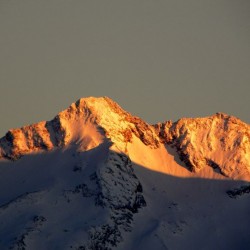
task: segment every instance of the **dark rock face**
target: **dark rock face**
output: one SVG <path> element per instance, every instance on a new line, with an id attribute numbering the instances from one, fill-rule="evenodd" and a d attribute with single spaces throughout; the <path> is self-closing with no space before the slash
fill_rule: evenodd
<path id="1" fill-rule="evenodd" d="M 210 159 L 206 159 L 206 161 L 207 165 L 213 168 L 214 170 L 215 171 L 219 173 L 224 176 L 226 176 L 221 169 L 219 165 L 220 164 L 218 164 L 212 160 Z"/>
<path id="2" fill-rule="evenodd" d="M 23 233 L 14 240 L 13 245 L 8 249 L 17 250 L 25 250 L 30 248 L 26 245 L 26 240 L 29 236 L 30 234 L 34 233 L 39 232 L 46 221 L 46 217 L 42 216 L 35 215 L 31 221 L 29 223 L 29 227 L 25 228 Z"/>
<path id="3" fill-rule="evenodd" d="M 131 232 L 134 214 L 140 212 L 138 211 L 147 205 L 143 193 L 143 188 L 133 170 L 132 163 L 128 156 L 120 153 L 109 151 L 107 160 L 100 165 L 96 166 L 96 171 L 89 176 L 86 182 L 75 186 L 75 188 L 71 190 L 65 190 L 63 194 L 69 204 L 75 195 L 80 195 L 85 199 L 92 199 L 97 207 L 101 207 L 103 209 L 103 213 L 107 214 L 108 218 L 105 222 L 95 226 L 91 226 L 87 232 L 88 236 L 88 240 L 83 242 L 82 245 L 75 246 L 76 249 L 86 249 L 91 250 L 98 249 L 102 250 L 107 249 L 111 249 L 119 244 L 123 240 L 122 236 L 123 232 Z"/>
<path id="4" fill-rule="evenodd" d="M 142 187 L 138 179 L 134 173 L 130 159 L 126 155 L 110 152 L 109 157 L 105 165 L 99 167 L 97 173 L 91 176 L 92 180 L 96 182 L 97 186 L 96 191 L 89 191 L 87 195 L 91 194 L 95 196 L 96 204 L 97 206 L 101 206 L 105 209 L 107 209 L 110 217 L 110 222 L 90 229 L 89 232 L 89 241 L 77 249 L 99 249 L 103 250 L 110 249 L 122 241 L 122 231 L 130 231 L 132 227 L 131 226 L 133 219 L 133 214 L 138 212 L 139 209 L 146 206 L 146 202 L 143 196 Z M 86 190 L 85 186 L 84 190 Z"/>
<path id="5" fill-rule="evenodd" d="M 238 188 L 236 188 L 232 190 L 228 190 L 227 193 L 230 198 L 234 198 L 235 199 L 243 195 L 248 194 L 250 193 L 250 185 L 244 185 L 246 186 L 242 186 Z"/>

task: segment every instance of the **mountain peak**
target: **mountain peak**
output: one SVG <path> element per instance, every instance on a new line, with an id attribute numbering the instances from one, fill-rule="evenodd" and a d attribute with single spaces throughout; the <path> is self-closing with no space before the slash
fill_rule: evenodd
<path id="1" fill-rule="evenodd" d="M 127 117 L 131 115 L 120 107 L 118 104 L 108 97 L 88 97 L 86 98 L 81 98 L 75 102 L 70 105 L 67 109 L 63 111 L 58 114 L 58 117 L 65 120 L 71 120 L 72 118 L 77 119 L 75 118 L 84 116 L 84 120 L 90 118 L 90 116 L 92 121 L 98 123 L 102 120 L 105 119 L 109 120 L 109 117 L 113 114 L 115 114 Z"/>
<path id="2" fill-rule="evenodd" d="M 69 108 L 63 111 L 58 114 L 58 118 L 61 124 L 66 124 L 66 126 L 72 123 L 80 127 L 88 125 L 95 126 L 97 130 L 101 130 L 103 135 L 107 138 L 111 139 L 114 144 L 123 151 L 126 151 L 126 144 L 131 142 L 133 135 L 139 138 L 145 145 L 149 145 L 153 147 L 158 147 L 159 141 L 157 136 L 153 127 L 142 120 L 138 117 L 132 115 L 121 108 L 118 104 L 108 97 L 101 97 L 97 98 L 93 97 L 89 97 L 87 98 L 81 98 L 76 102 L 72 104 Z M 79 130 L 77 130 L 77 135 L 79 138 Z"/>
<path id="3" fill-rule="evenodd" d="M 76 106 L 81 106 L 83 107 L 85 105 L 94 107 L 93 106 L 99 107 L 97 106 L 101 105 L 106 105 L 115 106 L 119 106 L 115 101 L 110 98 L 106 96 L 101 97 L 97 97 L 89 96 L 90 97 L 86 97 L 78 99 L 75 103 Z"/>
<path id="4" fill-rule="evenodd" d="M 104 142 L 110 141 L 112 146 L 112 150 L 133 155 L 135 160 L 144 159 L 142 163 L 147 165 L 150 160 L 150 155 L 157 151 L 151 151 L 148 149 L 161 149 L 161 154 L 165 154 L 166 149 L 166 145 L 171 145 L 176 151 L 189 170 L 196 173 L 208 166 L 225 176 L 235 178 L 245 178 L 250 179 L 250 129 L 249 125 L 241 121 L 237 118 L 223 113 L 217 113 L 211 116 L 202 118 L 183 118 L 174 123 L 170 121 L 152 126 L 148 124 L 138 117 L 132 115 L 121 108 L 118 104 L 108 97 L 89 97 L 80 99 L 58 114 L 53 120 L 45 122 L 46 121 L 16 129 L 9 130 L 7 134 L 0 140 L 0 158 L 8 158 L 14 160 L 26 154 L 50 150 L 72 146 L 76 146 L 78 150 L 83 151 L 89 150 L 96 147 Z M 145 153 L 143 157 L 138 153 L 140 150 L 151 153 Z M 159 164 L 164 166 L 164 161 Z"/>
<path id="5" fill-rule="evenodd" d="M 115 109 L 115 108 L 120 111 L 125 112 L 119 105 L 110 98 L 108 97 L 94 97 L 90 96 L 92 97 L 81 98 L 71 105 L 70 107 L 75 108 L 81 110 L 88 109 L 94 111 L 103 111 L 106 109 Z"/>
<path id="6" fill-rule="evenodd" d="M 72 104 L 65 110 L 59 113 L 53 120 L 46 122 L 42 122 L 17 129 L 9 130 L 7 134 L 0 140 L 0 157 L 15 159 L 25 154 L 31 153 L 43 150 L 50 150 L 59 147 L 64 147 L 71 144 L 77 144 L 81 149 L 85 150 L 90 149 L 102 143 L 105 139 L 109 139 L 114 143 L 115 147 L 122 151 L 126 151 L 127 143 L 131 142 L 134 136 L 139 138 L 144 144 L 156 148 L 159 144 L 159 139 L 155 132 L 154 128 L 137 117 L 133 116 L 121 108 L 118 104 L 108 97 L 89 97 L 87 98 L 82 98 Z"/>
<path id="7" fill-rule="evenodd" d="M 198 172 L 206 166 L 209 166 L 224 175 L 234 178 L 243 178 L 243 175 L 250 179 L 250 159 L 249 155 L 250 149 L 250 126 L 237 118 L 223 113 L 217 113 L 211 116 L 202 118 L 183 118 L 174 123 L 168 122 L 156 125 L 156 128 L 162 141 L 175 147 L 180 157 L 186 164 L 189 169 L 194 172 Z"/>

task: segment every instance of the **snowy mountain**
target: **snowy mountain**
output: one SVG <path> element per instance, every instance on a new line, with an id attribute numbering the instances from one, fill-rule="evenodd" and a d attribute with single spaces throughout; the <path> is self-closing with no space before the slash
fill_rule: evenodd
<path id="1" fill-rule="evenodd" d="M 250 126 L 236 118 L 222 113 L 218 113 L 210 117 L 190 119 L 184 118 L 174 123 L 170 122 L 163 123 L 156 126 L 159 135 L 162 139 L 163 142 L 171 145 L 176 149 L 180 157 L 191 171 L 197 172 L 207 165 L 213 168 L 223 175 L 235 179 L 243 179 L 250 180 L 249 170 L 250 171 Z"/>
<path id="2" fill-rule="evenodd" d="M 52 120 L 10 130 L 0 141 L 0 249 L 178 249 L 250 249 L 250 215 L 249 211 L 250 199 L 250 126 L 236 118 L 220 113 L 204 118 L 184 118 L 174 123 L 170 121 L 151 125 L 125 111 L 109 98 L 90 98 L 81 99 L 59 114 Z"/>

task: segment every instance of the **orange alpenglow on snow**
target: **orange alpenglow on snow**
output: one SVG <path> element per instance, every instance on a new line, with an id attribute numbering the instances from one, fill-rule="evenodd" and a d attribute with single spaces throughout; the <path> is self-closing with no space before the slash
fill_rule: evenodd
<path id="1" fill-rule="evenodd" d="M 209 178 L 221 178 L 225 176 L 230 178 L 250 180 L 250 126 L 236 118 L 222 113 L 218 113 L 212 116 L 203 118 L 184 118 L 173 123 L 169 121 L 151 125 L 125 111 L 116 103 L 107 97 L 93 98 L 95 97 L 83 98 L 72 104 L 65 110 L 59 113 L 52 121 L 42 122 L 17 129 L 10 130 L 0 141 L 0 157 L 15 160 L 26 154 L 52 150 L 59 147 L 69 147 L 76 144 L 82 151 L 90 150 L 107 140 L 113 143 L 110 149 L 127 154 L 135 162 L 153 170 L 178 176 L 203 176 Z M 177 157 L 181 160 L 176 161 Z"/>

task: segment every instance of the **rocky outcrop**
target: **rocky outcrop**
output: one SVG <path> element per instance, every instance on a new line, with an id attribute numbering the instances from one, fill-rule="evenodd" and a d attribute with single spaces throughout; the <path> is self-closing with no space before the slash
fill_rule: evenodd
<path id="1" fill-rule="evenodd" d="M 138 179 L 134 173 L 130 159 L 126 155 L 110 152 L 109 157 L 105 165 L 100 167 L 96 174 L 95 180 L 97 183 L 99 188 L 99 192 L 97 196 L 97 200 L 96 204 L 108 209 L 110 218 L 110 222 L 96 227 L 92 227 L 89 231 L 89 241 L 85 244 L 83 249 L 111 249 L 117 246 L 123 239 L 122 235 L 124 231 L 127 232 L 131 231 L 134 213 L 137 213 L 139 209 L 146 206 L 146 202 L 143 195 L 142 187 Z"/>
<path id="2" fill-rule="evenodd" d="M 183 118 L 174 123 L 170 121 L 155 125 L 156 130 L 162 142 L 171 145 L 176 148 L 181 160 L 185 162 L 190 171 L 197 172 L 207 165 L 217 170 L 222 174 L 229 177 L 236 178 L 250 173 L 250 126 L 236 118 L 222 113 L 218 113 L 210 117 L 200 118 Z"/>
<path id="3" fill-rule="evenodd" d="M 238 188 L 235 188 L 231 190 L 228 190 L 227 193 L 230 198 L 234 198 L 235 199 L 247 194 L 249 195 L 250 191 L 250 185 L 245 185 Z"/>
<path id="4" fill-rule="evenodd" d="M 96 226 L 91 226 L 88 231 L 88 240 L 81 245 L 75 246 L 75 249 L 84 249 L 88 250 L 99 249 L 112 249 L 118 245 L 123 239 L 123 232 L 130 232 L 132 228 L 133 218 L 135 213 L 139 212 L 140 209 L 146 206 L 146 202 L 143 195 L 143 190 L 142 186 L 134 172 L 133 169 L 131 160 L 126 155 L 109 151 L 107 160 L 101 165 L 97 166 L 96 171 L 89 176 L 88 182 L 78 185 L 72 190 L 64 190 L 64 196 L 67 200 L 70 203 L 74 196 L 79 194 L 84 198 L 91 198 L 95 200 L 95 205 L 102 208 L 104 215 L 106 212 L 108 218 L 105 223 L 101 223 Z"/>

